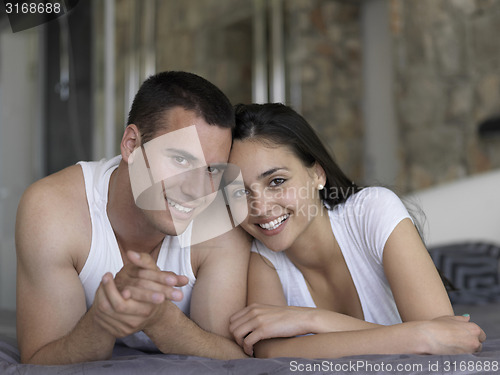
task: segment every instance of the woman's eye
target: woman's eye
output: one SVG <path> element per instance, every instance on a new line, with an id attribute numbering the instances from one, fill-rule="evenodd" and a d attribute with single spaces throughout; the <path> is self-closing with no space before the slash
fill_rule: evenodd
<path id="1" fill-rule="evenodd" d="M 219 168 L 215 167 L 208 166 L 207 169 L 207 170 L 211 175 L 215 175 L 219 174 L 221 170 Z"/>
<path id="2" fill-rule="evenodd" d="M 285 182 L 286 180 L 282 178 L 276 178 L 272 180 L 271 181 L 270 186 L 273 187 L 279 186 Z"/>

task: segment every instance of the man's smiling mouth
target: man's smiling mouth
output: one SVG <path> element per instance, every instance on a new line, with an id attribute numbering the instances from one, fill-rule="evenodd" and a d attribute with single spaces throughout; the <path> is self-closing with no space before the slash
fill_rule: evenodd
<path id="1" fill-rule="evenodd" d="M 188 213 L 192 211 L 194 209 L 192 208 L 186 207 L 168 198 L 167 197 L 168 204 L 171 208 L 172 207 L 178 211 L 184 213 Z"/>

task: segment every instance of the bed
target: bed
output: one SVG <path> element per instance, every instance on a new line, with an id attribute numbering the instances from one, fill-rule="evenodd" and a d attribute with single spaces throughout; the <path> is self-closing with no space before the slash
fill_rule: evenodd
<path id="1" fill-rule="evenodd" d="M 497 190 L 500 185 L 500 171 L 496 171 L 450 185 L 428 190 L 409 197 L 426 212 L 427 242 L 432 258 L 438 267 L 457 289 L 449 292 L 456 314 L 470 313 L 472 320 L 483 328 L 488 337 L 481 352 L 473 354 L 449 355 L 359 355 L 337 359 L 309 360 L 301 358 L 256 359 L 252 358 L 226 361 L 181 355 L 148 354 L 125 347 L 116 346 L 111 360 L 61 366 L 46 366 L 24 365 L 19 363 L 19 354 L 15 338 L 15 313 L 0 311 L 0 375 L 49 374 L 195 374 L 283 374 L 297 373 L 318 374 L 331 373 L 374 374 L 495 374 L 500 372 L 500 195 Z M 481 192 L 470 199 L 470 192 Z"/>
<path id="2" fill-rule="evenodd" d="M 399 374 L 497 374 L 500 370 L 500 301 L 496 300 L 496 293 L 488 294 L 484 287 L 478 298 L 470 300 L 475 292 L 475 288 L 469 288 L 467 293 L 459 293 L 453 297 L 455 314 L 471 314 L 471 319 L 482 327 L 488 336 L 481 352 L 473 354 L 452 355 L 361 355 L 334 359 L 310 360 L 299 358 L 256 359 L 252 358 L 226 361 L 190 356 L 177 355 L 149 354 L 121 346 L 116 346 L 111 360 L 60 366 L 46 366 L 24 365 L 19 363 L 19 354 L 15 337 L 15 314 L 11 312 L 0 312 L 0 347 L 0 375 L 57 374 L 84 374 L 88 375 L 99 374 L 225 374 L 285 374 L 296 373 L 319 374 L 331 373 L 380 374 L 394 373 Z M 455 265 L 455 257 L 447 257 L 443 255 L 448 249 L 436 248 L 433 255 L 437 261 Z M 462 255 L 459 259 L 463 261 L 463 251 L 469 256 L 475 256 L 474 252 L 478 246 L 469 245 L 459 251 Z"/>
<path id="3" fill-rule="evenodd" d="M 40 366 L 19 364 L 19 356 L 14 339 L 6 337 L 0 340 L 0 375 L 35 375 L 116 374 L 124 375 L 131 374 L 262 374 L 288 374 L 297 372 L 312 374 L 337 373 L 372 374 L 441 374 L 445 373 L 462 374 L 496 374 L 500 368 L 500 339 L 487 339 L 481 352 L 476 354 L 448 355 L 369 355 L 345 357 L 338 359 L 326 359 L 310 360 L 298 358 L 257 359 L 253 358 L 223 361 L 205 358 L 179 355 L 148 354 L 122 347 L 116 347 L 111 360 L 59 366 Z"/>

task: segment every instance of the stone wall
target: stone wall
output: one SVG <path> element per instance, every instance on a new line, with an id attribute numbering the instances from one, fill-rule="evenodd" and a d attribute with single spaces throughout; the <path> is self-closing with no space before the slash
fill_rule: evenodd
<path id="1" fill-rule="evenodd" d="M 348 176 L 359 183 L 363 179 L 363 125 L 361 112 L 362 80 L 361 22 L 360 1 L 318 0 L 284 0 L 285 11 L 286 57 L 288 76 L 287 80 L 289 103 L 297 109 L 314 127 L 332 152 L 338 163 Z"/>
<path id="2" fill-rule="evenodd" d="M 233 103 L 244 102 L 251 102 L 252 33 L 252 2 L 245 0 L 198 0 L 178 1 L 152 0 L 155 15 L 153 36 L 150 41 L 144 38 L 144 19 L 143 14 L 145 5 L 133 0 L 116 0 L 116 98 L 116 114 L 117 130 L 121 137 L 130 105 L 127 101 L 127 92 L 132 83 L 136 92 L 145 77 L 138 74 L 136 82 L 129 82 L 130 64 L 135 64 L 134 68 L 140 71 L 144 61 L 144 45 L 151 42 L 154 48 L 156 71 L 177 70 L 189 71 L 205 77 L 223 90 Z"/>
<path id="3" fill-rule="evenodd" d="M 500 167 L 500 141 L 480 139 L 477 132 L 479 123 L 500 111 L 500 50 L 496 37 L 500 31 L 500 0 L 386 0 L 390 3 L 394 69 L 394 100 L 399 141 L 398 146 L 401 166 L 395 188 L 402 193 L 439 184 Z M 363 84 L 362 18 L 363 0 L 283 0 L 284 12 L 287 102 L 299 111 L 318 132 L 348 176 L 362 184 L 364 177 L 364 130 L 362 112 Z M 155 8 L 154 48 L 156 56 L 156 71 L 176 69 L 192 71 L 205 77 L 220 87 L 234 103 L 251 102 L 252 72 L 252 30 L 253 0 L 193 0 L 181 1 L 151 0 Z M 136 0 L 116 0 L 116 113 L 117 133 L 121 135 L 129 105 L 125 98 L 129 56 L 141 56 L 140 22 L 134 26 L 133 20 L 141 15 Z M 96 97 L 100 97 L 98 78 Z"/>
<path id="4" fill-rule="evenodd" d="M 500 2 L 493 0 L 391 0 L 391 7 L 395 76 L 395 100 L 400 139 L 400 149 L 403 167 L 399 174 L 399 183 L 403 190 L 410 191 L 455 180 L 470 175 L 500 167 L 500 140 L 485 140 L 478 137 L 478 125 L 487 118 L 500 113 L 500 45 L 497 37 L 500 33 Z"/>
<path id="5" fill-rule="evenodd" d="M 360 104 L 361 90 L 361 50 L 359 15 L 360 1 L 318 0 L 284 0 L 285 41 L 288 103 L 296 107 L 317 130 L 338 159 L 339 163 L 354 180 L 359 181 L 363 175 L 362 163 L 363 159 L 362 149 L 363 135 Z M 169 70 L 186 70 L 202 75 L 220 87 L 228 96 L 233 103 L 250 103 L 252 99 L 252 32 L 253 0 L 204 0 L 170 1 L 154 1 L 155 13 L 155 35 L 156 71 Z M 129 105 L 126 101 L 127 77 L 131 56 L 138 56 L 140 65 L 142 39 L 138 37 L 141 27 L 141 9 L 135 0 L 116 0 L 116 110 L 117 138 L 121 137 Z M 95 84 L 97 97 L 102 97 L 102 81 L 98 78 Z M 97 62 L 95 75 L 100 78 L 102 70 Z M 102 101 L 97 101 L 96 109 L 102 112 Z M 103 31 L 98 19 L 95 27 L 98 32 Z M 101 52 L 97 51 L 96 60 L 102 62 Z M 101 117 L 98 113 L 95 120 L 99 123 Z M 97 1 L 96 7 L 103 7 Z M 99 41 L 95 45 L 103 47 Z"/>

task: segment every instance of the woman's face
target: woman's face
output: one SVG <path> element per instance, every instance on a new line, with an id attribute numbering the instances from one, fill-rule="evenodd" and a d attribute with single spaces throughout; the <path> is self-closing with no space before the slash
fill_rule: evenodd
<path id="1" fill-rule="evenodd" d="M 288 147 L 270 145 L 254 140 L 234 141 L 230 156 L 229 162 L 240 167 L 245 187 L 234 187 L 229 193 L 233 199 L 246 199 L 248 206 L 248 217 L 241 224 L 246 231 L 274 251 L 282 251 L 290 248 L 298 237 L 305 231 L 318 215 L 322 214 L 322 205 L 318 192 L 318 184 L 325 184 L 324 171 L 317 165 L 307 169 Z"/>

